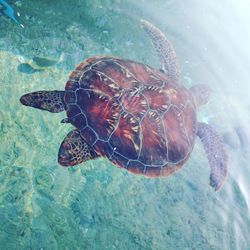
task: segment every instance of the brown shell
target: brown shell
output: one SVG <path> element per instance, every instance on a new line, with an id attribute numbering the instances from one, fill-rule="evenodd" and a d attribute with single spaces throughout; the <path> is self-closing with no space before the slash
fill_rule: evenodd
<path id="1" fill-rule="evenodd" d="M 129 171 L 151 177 L 170 174 L 183 165 L 192 151 L 196 134 L 196 107 L 191 92 L 185 88 L 172 81 L 163 73 L 144 64 L 112 57 L 92 57 L 79 64 L 70 76 L 65 88 L 66 92 L 65 97 L 66 109 L 69 120 L 81 133 L 81 135 L 89 145 L 94 147 L 97 153 L 107 158 L 119 167 L 125 168 Z"/>

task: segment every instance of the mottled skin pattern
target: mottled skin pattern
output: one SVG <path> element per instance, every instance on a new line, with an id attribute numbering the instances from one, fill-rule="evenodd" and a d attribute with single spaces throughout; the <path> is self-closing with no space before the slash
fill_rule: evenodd
<path id="1" fill-rule="evenodd" d="M 30 102 L 34 108 L 38 108 L 40 109 L 49 111 L 53 113 L 57 113 L 62 111 L 65 110 L 64 104 L 63 101 L 64 95 L 64 91 L 39 91 L 31 93 L 22 96 L 20 100 L 22 104 L 26 106 L 30 106 Z"/>
<path id="2" fill-rule="evenodd" d="M 181 167 L 189 157 L 195 142 L 196 135 L 200 138 L 207 156 L 210 168 L 210 184 L 216 191 L 222 186 L 227 174 L 227 156 L 222 141 L 217 132 L 207 124 L 198 122 L 196 116 L 197 108 L 208 102 L 211 91 L 207 85 L 196 85 L 189 90 L 178 84 L 179 68 L 174 48 L 161 31 L 149 22 L 142 20 L 141 25 L 151 40 L 161 62 L 161 70 L 156 70 L 147 65 L 132 61 L 112 57 L 98 56 L 89 58 L 79 64 L 71 74 L 66 84 L 65 91 L 40 91 L 27 94 L 20 98 L 22 104 L 51 112 L 60 112 L 66 109 L 67 117 L 62 122 L 72 124 L 76 129 L 70 132 L 62 142 L 58 155 L 58 162 L 64 166 L 72 166 L 99 156 L 106 157 L 117 166 L 126 169 L 131 172 L 149 177 L 156 177 L 169 175 Z"/>
<path id="3" fill-rule="evenodd" d="M 227 168 L 224 167 L 228 160 L 228 157 L 225 151 L 224 147 L 222 147 L 223 143 L 221 137 L 208 125 L 204 123 L 198 123 L 197 134 L 200 138 L 203 145 L 206 150 L 207 158 L 208 158 L 211 169 L 210 181 L 210 185 L 216 189 L 214 190 L 218 190 L 221 186 L 225 176 L 227 175 Z"/>
<path id="4" fill-rule="evenodd" d="M 97 156 L 96 152 L 85 142 L 82 139 L 79 131 L 77 130 L 72 130 L 74 131 L 70 131 L 61 144 L 59 151 L 60 158 L 58 160 L 61 165 L 66 165 L 69 161 L 71 166 L 73 166 L 82 162 L 84 161 L 82 160 L 87 160 L 96 158 Z"/>
<path id="5" fill-rule="evenodd" d="M 168 175 L 181 166 L 187 159 L 193 147 L 196 134 L 196 109 L 193 96 L 187 89 L 173 82 L 165 74 L 146 65 L 127 60 L 110 57 L 92 57 L 77 66 L 76 70 L 72 72 L 66 85 L 65 99 L 67 115 L 70 121 L 80 132 L 85 141 L 96 150 L 98 154 L 105 156 L 115 164 L 132 172 L 150 177 L 157 177 L 161 175 Z"/>
<path id="6" fill-rule="evenodd" d="M 172 45 L 161 31 L 153 25 L 147 21 L 141 19 L 141 23 L 142 27 L 149 36 L 151 40 L 161 62 L 161 69 L 172 79 L 176 81 L 178 80 L 179 76 L 179 68 L 176 54 L 174 49 Z"/>

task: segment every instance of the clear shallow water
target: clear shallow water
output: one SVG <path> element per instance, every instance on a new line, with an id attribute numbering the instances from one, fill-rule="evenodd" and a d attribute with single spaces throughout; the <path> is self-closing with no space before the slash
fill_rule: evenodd
<path id="1" fill-rule="evenodd" d="M 247 142 L 241 145 L 234 127 L 247 128 L 250 119 L 249 114 L 249 65 L 250 51 L 248 46 L 250 41 L 248 10 L 250 6 L 246 1 L 226 1 L 203 3 L 197 0 L 179 1 L 121 1 L 69 1 L 56 1 L 52 6 L 51 1 L 34 1 L 31 6 L 30 1 L 9 1 L 21 14 L 20 20 L 26 28 L 22 29 L 0 14 L 0 184 L 0 244 L 8 249 L 250 249 L 249 181 L 249 150 Z M 226 142 L 233 141 L 228 148 L 230 156 L 229 175 L 221 191 L 217 194 L 209 186 L 209 168 L 202 146 L 198 140 L 189 161 L 181 170 L 168 178 L 156 179 L 147 179 L 129 174 L 125 171 L 116 168 L 105 159 L 91 161 L 70 169 L 64 169 L 57 164 L 56 159 L 59 146 L 65 135 L 71 130 L 71 126 L 60 124 L 60 120 L 66 117 L 64 113 L 52 114 L 20 106 L 19 98 L 23 93 L 43 89 L 62 89 L 70 71 L 81 60 L 95 54 L 110 54 L 143 62 L 159 68 L 158 62 L 150 43 L 139 26 L 140 17 L 149 20 L 159 27 L 166 33 L 176 49 L 181 67 L 181 82 L 187 86 L 191 86 L 197 83 L 208 83 L 215 91 L 209 103 L 199 111 L 199 119 L 207 122 L 214 126 L 220 134 L 228 134 Z M 19 64 L 30 62 L 34 56 L 47 57 L 60 60 L 56 65 L 32 74 L 25 74 L 18 70 Z M 242 137 L 246 139 L 249 135 L 245 133 Z"/>

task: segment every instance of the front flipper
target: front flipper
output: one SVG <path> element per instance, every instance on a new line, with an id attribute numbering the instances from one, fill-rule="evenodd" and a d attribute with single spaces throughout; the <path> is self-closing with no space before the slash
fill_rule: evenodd
<path id="1" fill-rule="evenodd" d="M 64 105 L 64 96 L 65 92 L 63 91 L 36 91 L 38 92 L 34 92 L 23 95 L 20 99 L 20 101 L 23 105 L 28 106 L 29 106 L 54 113 L 57 113 L 62 111 L 65 110 Z"/>
<path id="2" fill-rule="evenodd" d="M 197 130 L 197 134 L 200 138 L 203 145 L 209 162 L 210 168 L 210 184 L 215 190 L 216 191 L 220 189 L 227 175 L 227 165 L 228 157 L 224 148 L 224 145 L 221 138 L 220 137 L 214 129 L 208 125 L 204 123 L 198 123 Z"/>
<path id="3" fill-rule="evenodd" d="M 176 81 L 178 80 L 179 76 L 179 66 L 177 60 L 175 51 L 172 45 L 161 31 L 149 22 L 141 19 L 141 23 L 143 28 L 149 36 L 154 47 L 161 61 L 161 66 L 163 71 L 171 78 Z"/>
<path id="4" fill-rule="evenodd" d="M 80 135 L 80 133 L 78 130 L 74 130 L 70 132 L 69 132 L 61 144 L 58 155 L 58 161 L 60 165 L 65 166 L 73 166 L 81 163 L 90 159 L 95 159 L 93 158 L 99 157 L 98 156 L 92 147 L 89 146 Z"/>

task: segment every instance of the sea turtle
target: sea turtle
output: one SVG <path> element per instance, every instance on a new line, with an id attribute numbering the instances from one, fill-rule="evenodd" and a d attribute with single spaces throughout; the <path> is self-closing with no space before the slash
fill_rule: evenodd
<path id="1" fill-rule="evenodd" d="M 141 25 L 151 39 L 153 45 L 156 50 L 161 62 L 161 69 L 158 70 L 141 63 L 109 56 L 93 56 L 80 63 L 70 75 L 65 87 L 65 91 L 40 91 L 26 94 L 21 97 L 20 101 L 24 105 L 56 113 L 66 110 L 67 118 L 63 119 L 62 123 L 71 123 L 75 128 L 65 138 L 61 144 L 58 155 L 58 162 L 63 166 L 72 166 L 100 156 L 108 158 L 112 163 L 133 173 L 151 177 L 168 176 L 183 166 L 189 157 L 194 145 L 196 134 L 200 138 L 205 150 L 210 167 L 210 185 L 217 191 L 222 185 L 227 173 L 227 156 L 220 136 L 208 125 L 197 121 L 196 111 L 199 106 L 206 103 L 210 94 L 210 88 L 205 85 L 197 85 L 188 89 L 178 83 L 179 71 L 174 49 L 162 32 L 148 21 L 142 20 Z"/>

